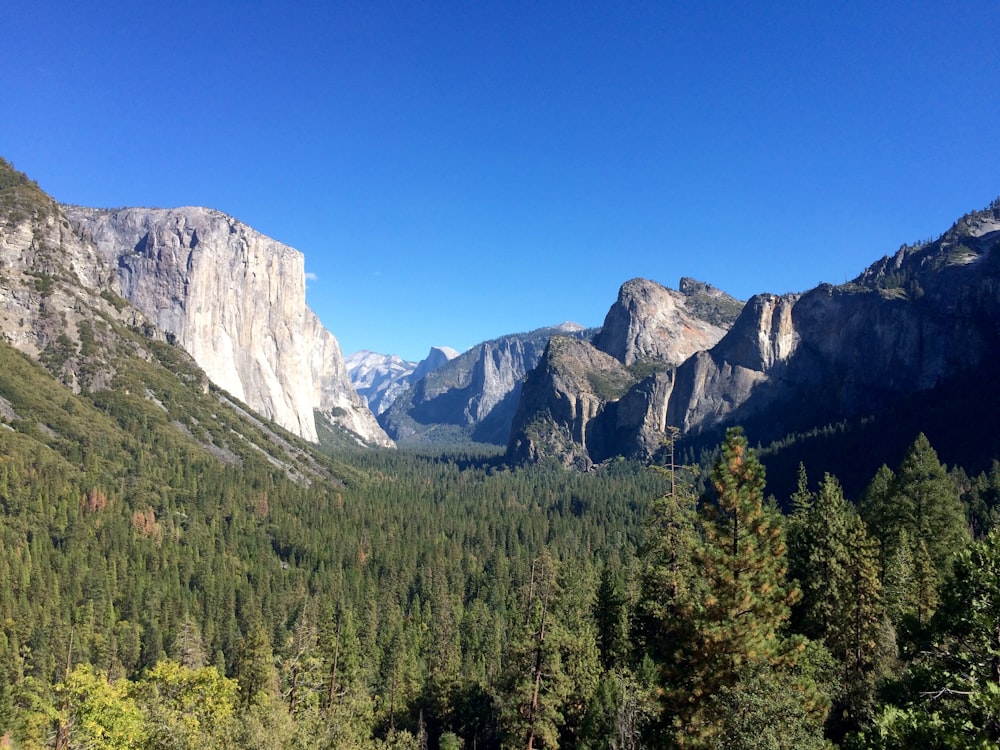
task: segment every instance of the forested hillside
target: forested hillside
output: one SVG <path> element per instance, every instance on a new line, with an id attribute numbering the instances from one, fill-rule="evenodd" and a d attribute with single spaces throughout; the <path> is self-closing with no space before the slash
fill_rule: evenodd
<path id="1" fill-rule="evenodd" d="M 21 355 L 0 346 L 2 536 L 0 540 L 0 732 L 12 747 L 512 747 L 821 747 L 824 737 L 855 747 L 969 746 L 997 741 L 995 625 L 1000 607 L 995 534 L 1000 471 L 974 479 L 944 469 L 924 437 L 916 439 L 900 466 L 881 469 L 855 510 L 832 475 L 811 483 L 804 470 L 786 518 L 764 499 L 764 471 L 740 434 L 732 432 L 706 474 L 620 462 L 586 475 L 549 465 L 509 471 L 493 457 L 350 451 L 315 457 L 315 472 L 297 480 L 254 450 L 222 461 L 177 430 L 161 403 L 177 400 L 197 415 L 208 401 L 166 387 L 166 369 L 152 400 L 135 380 L 113 392 L 74 395 Z"/>

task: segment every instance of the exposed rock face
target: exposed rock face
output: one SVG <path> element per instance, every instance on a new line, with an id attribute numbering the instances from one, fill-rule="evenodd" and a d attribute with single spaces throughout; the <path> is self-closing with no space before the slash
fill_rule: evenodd
<path id="1" fill-rule="evenodd" d="M 333 410 L 335 421 L 367 443 L 390 443 L 350 384 L 336 340 L 322 326 L 306 305 L 303 255 L 220 212 L 203 208 L 102 210 L 64 206 L 63 211 L 78 231 L 91 240 L 105 263 L 115 269 L 122 294 L 189 352 L 211 380 L 264 416 L 308 440 L 317 440 L 313 408 Z"/>
<path id="2" fill-rule="evenodd" d="M 411 384 L 458 356 L 458 352 L 448 347 L 432 347 L 427 357 L 417 363 L 406 361 L 396 355 L 384 355 L 365 350 L 347 356 L 345 362 L 350 379 L 358 393 L 366 400 L 371 410 L 377 415 L 385 411 L 400 394 Z"/>
<path id="3" fill-rule="evenodd" d="M 373 415 L 351 384 L 338 341 L 322 324 L 318 317 L 310 311 L 306 313 L 306 329 L 313 389 L 312 394 L 313 407 L 321 412 L 333 423 L 357 437 L 365 444 L 384 447 L 390 447 L 394 445 L 378 424 Z"/>
<path id="4" fill-rule="evenodd" d="M 4 184 L 0 218 L 0 333 L 12 346 L 33 359 L 40 360 L 76 393 L 82 388 L 100 390 L 108 386 L 115 373 L 115 360 L 129 356 L 149 356 L 113 334 L 108 322 L 115 321 L 131 328 L 147 328 L 148 322 L 141 313 L 114 295 L 114 274 L 91 245 L 76 235 L 56 203 L 29 180 L 0 158 L 0 181 Z"/>
<path id="5" fill-rule="evenodd" d="M 606 405 L 620 398 L 636 380 L 622 363 L 587 342 L 561 336 L 552 336 L 541 361 L 529 374 L 512 425 L 508 454 L 518 461 L 535 461 L 546 456 L 557 455 L 565 464 L 587 469 L 595 457 L 603 456 L 609 441 L 607 419 L 602 419 Z"/>
<path id="6" fill-rule="evenodd" d="M 995 355 L 1000 348 L 1000 207 L 963 217 L 940 241 L 906 249 L 873 265 L 855 281 L 838 287 L 824 284 L 802 295 L 758 295 L 749 301 L 731 329 L 713 347 L 692 354 L 676 367 L 658 372 L 633 385 L 621 399 L 606 402 L 590 419 L 615 446 L 597 455 L 593 438 L 585 443 L 577 436 L 563 454 L 576 463 L 610 454 L 650 456 L 668 425 L 679 428 L 685 437 L 714 436 L 730 424 L 742 424 L 757 440 L 765 442 L 839 421 L 878 413 L 915 394 L 923 393 L 984 367 L 996 368 Z M 665 321 L 675 320 L 676 297 L 635 281 L 627 283 L 608 316 L 607 331 L 594 341 L 627 363 L 654 356 L 668 362 L 675 333 Z M 538 423 L 531 413 L 557 413 L 553 405 L 570 397 L 552 382 L 530 378 L 522 396 L 524 424 Z M 525 458 L 521 437 L 513 437 L 510 450 L 516 457 Z M 572 435 L 558 419 L 552 433 Z M 643 325 L 643 315 L 654 322 Z M 537 385 L 542 393 L 528 392 Z"/>
<path id="7" fill-rule="evenodd" d="M 418 380 L 449 362 L 459 356 L 459 352 L 449 347 L 443 347 L 433 346 L 429 351 L 428 355 L 416 365 L 411 375 L 412 382 Z"/>
<path id="8" fill-rule="evenodd" d="M 696 352 L 709 349 L 722 338 L 739 309 L 740 303 L 722 292 L 702 283 L 687 279 L 681 281 L 681 291 L 670 290 L 653 281 L 633 278 L 621 287 L 616 303 L 610 308 L 601 331 L 594 337 L 594 345 L 628 366 L 638 361 L 653 360 L 671 365 L 678 365 Z M 714 298 L 717 308 L 724 306 L 729 309 L 714 316 L 699 317 L 698 301 L 703 303 Z"/>
<path id="9" fill-rule="evenodd" d="M 736 407 L 747 402 L 752 392 L 793 355 L 799 342 L 799 336 L 792 322 L 792 310 L 796 300 L 794 295 L 763 294 L 750 299 L 733 327 L 712 350 L 695 353 L 677 369 L 663 421 L 656 426 L 662 432 L 669 424 L 686 433 L 725 418 Z"/>
<path id="10" fill-rule="evenodd" d="M 586 337 L 586 331 L 576 324 L 564 324 L 553 328 L 544 328 L 525 334 L 514 334 L 483 343 L 442 365 L 411 385 L 378 419 L 390 436 L 399 441 L 456 443 L 472 441 L 506 445 L 524 375 L 538 364 L 551 335 L 558 334 Z"/>
<path id="11" fill-rule="evenodd" d="M 992 361 L 1000 343 L 1000 210 L 995 209 L 965 217 L 938 241 L 916 248 L 903 248 L 894 256 L 875 263 L 853 282 L 837 287 L 823 284 L 798 298 L 763 295 L 748 303 L 746 314 L 709 355 L 701 355 L 679 367 L 668 419 L 690 434 L 706 433 L 736 422 L 753 426 L 757 440 L 777 439 L 789 432 L 880 411 L 903 397 L 922 392 Z"/>
<path id="12" fill-rule="evenodd" d="M 548 352 L 542 366 L 561 373 L 560 379 L 532 375 L 526 382 L 507 446 L 514 461 L 534 460 L 552 454 L 562 457 L 564 463 L 584 466 L 619 454 L 646 458 L 662 447 L 670 399 L 675 383 L 673 368 L 720 341 L 741 310 L 743 303 L 702 282 L 683 277 L 679 292 L 642 278 L 625 282 L 592 345 L 581 343 L 571 356 L 563 345 Z M 569 393 L 574 386 L 582 388 L 579 398 L 595 411 L 587 416 L 588 429 L 585 433 L 573 427 L 560 403 L 572 399 Z"/>

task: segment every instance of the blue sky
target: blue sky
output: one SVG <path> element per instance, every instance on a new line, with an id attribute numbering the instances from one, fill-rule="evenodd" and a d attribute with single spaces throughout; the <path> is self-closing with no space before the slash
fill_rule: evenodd
<path id="1" fill-rule="evenodd" d="M 1000 2 L 574 2 L 237 2 L 105 3 L 7 0 L 0 4 L 0 152 L 60 201 L 101 207 L 203 205 L 220 209 L 304 253 L 309 274 L 308 302 L 348 353 L 362 348 L 420 359 L 432 344 L 465 349 L 482 340 L 568 320 L 599 326 L 622 282 L 639 275 L 675 288 L 681 276 L 694 276 L 744 299 L 758 292 L 802 291 L 824 281 L 840 284 L 903 243 L 938 236 L 958 217 L 1000 196 Z"/>

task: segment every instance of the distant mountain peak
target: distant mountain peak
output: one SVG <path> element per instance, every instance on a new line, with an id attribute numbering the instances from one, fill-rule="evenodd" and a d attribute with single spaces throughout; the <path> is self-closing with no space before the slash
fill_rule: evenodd
<path id="1" fill-rule="evenodd" d="M 432 346 L 424 359 L 419 362 L 407 361 L 395 354 L 381 354 L 365 350 L 353 353 L 345 359 L 348 374 L 358 393 L 365 399 L 373 413 L 377 415 L 387 410 L 399 395 L 405 391 L 410 385 L 459 355 L 453 348 L 445 346 Z"/>

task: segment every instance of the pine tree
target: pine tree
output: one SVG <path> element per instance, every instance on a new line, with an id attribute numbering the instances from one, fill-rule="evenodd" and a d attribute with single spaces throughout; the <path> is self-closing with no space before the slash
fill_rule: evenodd
<path id="1" fill-rule="evenodd" d="M 993 531 L 987 538 L 964 549 L 957 555 L 952 583 L 943 589 L 941 608 L 933 623 L 931 647 L 919 653 L 910 668 L 908 690 L 900 694 L 903 706 L 885 705 L 868 738 L 868 747 L 897 748 L 923 747 L 946 748 L 996 748 L 1000 742 L 1000 580 L 1000 533 Z"/>
<path id="2" fill-rule="evenodd" d="M 594 617 L 597 630 L 597 641 L 602 667 L 606 671 L 627 663 L 629 647 L 629 620 L 627 608 L 627 602 L 621 568 L 617 565 L 606 564 L 602 570 L 594 611 Z"/>
<path id="3" fill-rule="evenodd" d="M 887 570 L 888 559 L 895 549 L 887 542 L 900 531 L 898 521 L 892 498 L 895 490 L 896 478 L 894 472 L 884 463 L 878 470 L 866 489 L 860 504 L 860 511 L 868 527 L 880 542 L 881 547 L 880 560 L 883 571 Z"/>
<path id="4" fill-rule="evenodd" d="M 868 722 L 873 714 L 879 685 L 890 675 L 896 656 L 895 631 L 888 618 L 883 597 L 878 542 L 869 536 L 863 520 L 855 515 L 848 530 L 847 547 L 849 553 L 846 563 L 847 584 L 841 617 L 846 627 L 838 628 L 837 637 L 827 642 L 828 647 L 843 664 L 843 689 L 838 701 L 838 730 L 843 731 L 856 730 Z"/>
<path id="5" fill-rule="evenodd" d="M 240 702 L 244 707 L 267 702 L 276 697 L 278 690 L 278 685 L 271 643 L 264 628 L 259 623 L 252 626 L 240 644 L 237 674 Z"/>
<path id="6" fill-rule="evenodd" d="M 566 721 L 566 701 L 572 694 L 574 686 L 568 672 L 564 647 L 567 641 L 567 632 L 560 620 L 560 590 L 556 562 L 546 548 L 532 564 L 528 589 L 526 618 L 507 655 L 501 698 L 501 711 L 505 737 L 503 748 L 558 748 L 561 729 Z"/>
<path id="7" fill-rule="evenodd" d="M 895 553 L 894 547 L 904 530 L 909 536 L 912 555 L 916 556 L 918 544 L 923 540 L 932 565 L 941 579 L 947 578 L 952 557 L 969 541 L 969 533 L 957 486 L 948 475 L 926 437 L 920 433 L 908 450 L 896 474 L 883 467 L 876 475 L 866 494 L 863 510 L 868 527 L 878 533 L 883 549 L 883 565 L 888 569 L 888 561 Z"/>
<path id="8" fill-rule="evenodd" d="M 701 542 L 697 524 L 697 497 L 685 472 L 680 478 L 672 468 L 670 474 L 670 490 L 652 502 L 650 519 L 645 528 L 646 540 L 642 554 L 641 595 L 638 611 L 639 636 L 646 652 L 668 673 L 674 669 L 685 670 L 683 649 L 689 644 L 692 635 L 690 629 L 694 612 L 704 598 L 703 580 L 697 568 L 696 554 Z"/>
<path id="9" fill-rule="evenodd" d="M 968 542 L 969 538 L 965 516 L 957 488 L 925 436 L 920 433 L 906 455 L 897 473 L 895 495 L 901 506 L 901 520 L 908 526 L 916 541 L 923 541 L 927 546 L 927 552 L 939 576 L 947 577 L 952 557 Z"/>
<path id="10" fill-rule="evenodd" d="M 837 479 L 827 474 L 799 526 L 796 574 L 803 595 L 796 606 L 799 631 L 811 638 L 820 638 L 837 653 L 831 644 L 842 642 L 847 625 L 842 616 L 848 605 L 848 580 L 847 567 L 849 563 L 848 535 L 854 512 L 845 499 Z"/>
<path id="11" fill-rule="evenodd" d="M 720 737 L 725 724 L 728 702 L 719 697 L 738 688 L 743 678 L 793 675 L 796 656 L 805 646 L 801 640 L 789 640 L 780 633 L 789 617 L 790 606 L 798 597 L 798 591 L 786 583 L 787 563 L 781 516 L 777 509 L 763 502 L 764 470 L 741 430 L 730 429 L 709 477 L 715 497 L 702 504 L 701 523 L 704 539 L 693 555 L 703 574 L 704 598 L 692 611 L 689 642 L 676 652 L 678 657 L 665 688 L 678 746 L 709 747 Z M 825 716 L 826 701 L 809 679 L 791 678 L 800 694 L 798 705 L 805 706 L 815 733 L 816 717 Z M 771 720 L 786 721 L 790 731 L 800 730 L 798 718 L 788 715 Z"/>

